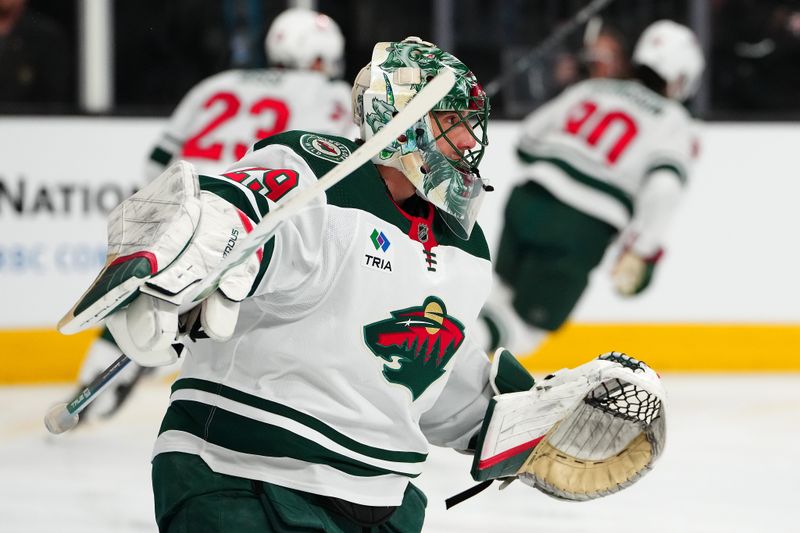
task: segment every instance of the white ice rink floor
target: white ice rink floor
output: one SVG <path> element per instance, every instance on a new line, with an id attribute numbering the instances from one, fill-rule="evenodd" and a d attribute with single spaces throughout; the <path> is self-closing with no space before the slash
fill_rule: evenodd
<path id="1" fill-rule="evenodd" d="M 517 482 L 500 493 L 496 485 L 446 512 L 442 500 L 474 484 L 468 476 L 469 459 L 449 450 L 433 449 L 427 471 L 418 481 L 429 497 L 425 532 L 648 533 L 800 532 L 800 375 L 668 375 L 664 377 L 670 397 L 667 449 L 655 469 L 636 485 L 619 494 L 587 503 L 558 502 Z M 152 380 L 142 385 L 118 417 L 108 422 L 91 424 L 59 437 L 48 435 L 41 420 L 50 404 L 66 399 L 73 390 L 69 386 L 0 387 L 0 505 L 0 533 L 126 533 L 155 532 L 151 500 L 149 463 L 151 448 L 168 396 L 168 384 Z"/>

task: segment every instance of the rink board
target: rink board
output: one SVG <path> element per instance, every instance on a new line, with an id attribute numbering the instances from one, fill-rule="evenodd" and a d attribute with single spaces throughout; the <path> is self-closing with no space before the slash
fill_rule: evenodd
<path id="1" fill-rule="evenodd" d="M 545 343 L 535 357 L 524 358 L 530 368 L 544 371 L 577 364 L 607 350 L 622 350 L 638 356 L 661 371 L 800 371 L 800 311 L 796 303 L 800 290 L 800 249 L 793 234 L 800 225 L 800 182 L 796 176 L 795 155 L 800 124 L 755 124 L 719 123 L 700 126 L 702 153 L 665 241 L 666 252 L 650 288 L 637 298 L 623 299 L 614 293 L 608 275 L 617 251 L 613 246 L 593 276 L 567 327 Z M 164 122 L 160 119 L 6 117 L 0 127 L 0 146 L 10 146 L 0 165 L 0 383 L 68 382 L 75 378 L 80 361 L 96 332 L 63 338 L 53 328 L 105 263 L 105 221 L 108 210 L 142 183 L 144 161 Z M 515 182 L 523 173 L 513 155 L 520 124 L 513 122 L 492 122 L 491 144 L 482 163 L 483 174 L 491 178 L 496 191 L 486 196 L 479 220 L 492 250 L 499 239 L 504 204 Z M 44 154 L 40 144 L 44 131 L 52 140 Z"/>

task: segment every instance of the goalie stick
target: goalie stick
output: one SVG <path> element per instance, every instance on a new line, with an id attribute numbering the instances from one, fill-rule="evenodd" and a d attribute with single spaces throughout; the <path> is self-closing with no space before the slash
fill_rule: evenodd
<path id="1" fill-rule="evenodd" d="M 445 69 L 423 87 L 398 114 L 340 164 L 293 197 L 275 207 L 253 229 L 205 278 L 191 288 L 186 301 L 192 302 L 182 313 L 195 306 L 217 288 L 217 282 L 227 271 L 241 263 L 273 237 L 279 225 L 285 220 L 295 215 L 317 196 L 329 189 L 363 165 L 410 128 L 450 91 L 455 83 L 455 75 L 451 70 Z M 78 423 L 79 415 L 131 361 L 123 355 L 102 372 L 94 381 L 68 402 L 60 403 L 52 407 L 45 416 L 45 425 L 50 433 L 59 434 L 71 429 Z M 116 307 L 120 302 L 104 303 L 87 308 L 70 320 L 66 316 L 59 325 L 59 329 L 66 334 L 75 333 L 92 324 L 98 315 Z"/>
<path id="2" fill-rule="evenodd" d="M 102 391 L 106 386 L 112 382 L 131 361 L 127 356 L 122 355 L 98 375 L 92 382 L 87 385 L 69 402 L 56 404 L 47 412 L 44 420 L 47 430 L 53 434 L 60 434 L 76 426 L 79 421 L 79 413 L 85 409 Z"/>
<path id="3" fill-rule="evenodd" d="M 515 62 L 513 67 L 489 82 L 484 88 L 488 96 L 495 96 L 504 85 L 514 76 L 528 69 L 536 61 L 548 53 L 565 38 L 610 4 L 614 0 L 593 0 L 568 20 L 560 25 L 540 43 L 524 56 Z"/>

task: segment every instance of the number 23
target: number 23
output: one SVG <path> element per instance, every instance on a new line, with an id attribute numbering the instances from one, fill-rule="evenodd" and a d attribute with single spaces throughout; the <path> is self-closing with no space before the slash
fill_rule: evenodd
<path id="1" fill-rule="evenodd" d="M 202 158 L 216 161 L 222 159 L 224 147 L 222 142 L 211 143 L 207 146 L 202 146 L 202 139 L 208 135 L 227 121 L 236 116 L 242 104 L 236 94 L 229 92 L 219 92 L 210 97 L 203 106 L 207 109 L 221 102 L 222 110 L 196 134 L 188 139 L 183 146 L 182 155 L 188 158 Z M 284 131 L 288 123 L 289 113 L 288 107 L 283 101 L 271 98 L 262 98 L 251 105 L 247 112 L 254 117 L 268 112 L 273 112 L 275 117 L 273 125 L 270 129 L 257 129 L 254 135 L 254 141 Z M 231 148 L 235 159 L 240 159 L 246 152 L 249 144 L 235 142 Z"/>

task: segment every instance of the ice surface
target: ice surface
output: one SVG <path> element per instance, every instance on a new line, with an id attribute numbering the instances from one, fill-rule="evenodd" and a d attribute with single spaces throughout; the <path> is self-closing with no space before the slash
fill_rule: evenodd
<path id="1" fill-rule="evenodd" d="M 444 499 L 474 484 L 468 474 L 470 459 L 449 450 L 433 449 L 427 470 L 417 481 L 430 498 L 425 532 L 654 533 L 798 532 L 795 507 L 800 499 L 798 440 L 800 433 L 800 375 L 665 375 L 669 399 L 667 448 L 655 470 L 627 491 L 585 504 L 556 501 L 517 482 L 501 492 L 498 484 L 445 512 Z M 73 389 L 67 386 L 0 387 L 0 507 L 0 531 L 7 533 L 133 533 L 157 531 L 153 519 L 149 465 L 151 449 L 169 395 L 168 385 L 162 381 L 145 382 L 119 415 L 111 421 L 92 423 L 60 436 L 48 435 L 42 420 L 50 405 L 67 399 Z"/>

